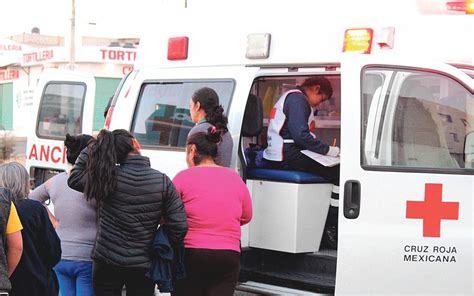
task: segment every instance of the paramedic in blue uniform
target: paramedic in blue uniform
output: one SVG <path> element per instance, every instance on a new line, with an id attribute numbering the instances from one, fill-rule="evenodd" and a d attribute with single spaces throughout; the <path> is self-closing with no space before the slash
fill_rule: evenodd
<path id="1" fill-rule="evenodd" d="M 332 167 L 325 167 L 302 153 L 301 150 L 307 150 L 324 155 L 339 156 L 339 148 L 319 141 L 314 133 L 316 107 L 321 103 L 331 98 L 333 90 L 329 80 L 323 77 L 312 77 L 306 79 L 301 85 L 283 94 L 272 109 L 267 135 L 268 146 L 263 153 L 264 158 L 268 161 L 270 167 L 278 169 L 303 171 L 313 173 L 323 177 L 334 184 L 330 207 L 323 238 L 323 246 L 337 249 L 337 208 L 339 188 L 339 165 Z"/>

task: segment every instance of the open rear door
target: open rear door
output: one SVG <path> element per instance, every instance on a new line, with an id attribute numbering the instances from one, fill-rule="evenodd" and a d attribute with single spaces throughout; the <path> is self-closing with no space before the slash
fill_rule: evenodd
<path id="1" fill-rule="evenodd" d="M 30 128 L 27 141 L 27 158 L 26 165 L 35 181 L 35 185 L 39 185 L 48 178 L 45 174 L 50 170 L 56 171 L 65 169 L 66 160 L 63 142 L 67 133 L 72 135 L 83 134 L 92 134 L 93 125 L 95 90 L 95 80 L 92 75 L 74 71 L 51 69 L 43 73 L 35 91 L 34 100 L 36 114 L 29 124 Z"/>
<path id="2" fill-rule="evenodd" d="M 376 60 L 372 57 L 351 56 L 341 64 L 342 104 L 341 141 L 341 197 L 339 223 L 340 224 L 336 285 L 336 295 L 434 294 L 453 295 L 473 295 L 473 234 L 474 114 L 473 79 L 463 71 L 446 64 Z"/>

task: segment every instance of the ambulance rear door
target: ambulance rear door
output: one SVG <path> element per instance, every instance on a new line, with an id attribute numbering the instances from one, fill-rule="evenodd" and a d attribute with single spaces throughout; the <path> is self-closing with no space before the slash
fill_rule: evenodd
<path id="1" fill-rule="evenodd" d="M 63 142 L 67 133 L 72 135 L 85 134 L 92 134 L 93 125 L 95 90 L 95 80 L 92 75 L 80 72 L 65 70 L 52 69 L 44 71 L 35 91 L 34 98 L 36 114 L 29 125 L 30 129 L 27 141 L 27 157 L 26 164 L 34 181 L 34 185 L 39 185 L 57 172 L 65 169 L 66 157 Z"/>
<path id="2" fill-rule="evenodd" d="M 342 109 L 341 114 L 341 185 L 336 295 L 398 295 L 402 294 L 421 295 L 473 295 L 473 253 L 474 131 L 474 79 L 459 69 L 447 64 L 417 61 L 391 61 L 368 56 L 348 56 L 341 64 Z"/>

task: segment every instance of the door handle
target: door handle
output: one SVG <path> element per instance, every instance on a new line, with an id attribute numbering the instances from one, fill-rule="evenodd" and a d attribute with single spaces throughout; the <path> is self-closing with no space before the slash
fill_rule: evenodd
<path id="1" fill-rule="evenodd" d="M 348 180 L 344 185 L 344 206 L 343 211 L 345 218 L 350 219 L 354 219 L 358 218 L 360 210 L 360 198 L 361 186 L 359 181 L 355 180 Z"/>

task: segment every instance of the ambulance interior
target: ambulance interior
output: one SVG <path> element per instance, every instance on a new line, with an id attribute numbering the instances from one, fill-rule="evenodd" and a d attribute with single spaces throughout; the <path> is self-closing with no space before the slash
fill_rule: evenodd
<path id="1" fill-rule="evenodd" d="M 254 149 L 263 149 L 267 144 L 266 140 L 270 111 L 283 93 L 298 86 L 307 78 L 316 76 L 289 76 L 279 76 L 259 77 L 255 79 L 250 92 L 244 114 L 239 148 L 239 156 L 242 168 L 242 174 L 251 192 L 253 207 L 253 218 L 248 228 L 248 246 L 242 254 L 242 265 L 241 280 L 256 280 L 288 287 L 304 287 L 308 290 L 331 293 L 335 286 L 336 250 L 320 250 L 320 244 L 330 203 L 332 184 L 319 176 L 303 172 L 277 170 L 259 167 L 249 150 Z M 333 94 L 331 99 L 320 104 L 317 109 L 315 135 L 324 143 L 340 146 L 340 75 L 322 75 L 331 81 Z M 246 245 L 243 240 L 242 245 Z"/>
<path id="2" fill-rule="evenodd" d="M 256 79 L 253 84 L 250 93 L 249 98 L 243 120 L 243 126 L 244 130 L 251 129 L 252 136 L 244 136 L 244 145 L 256 144 L 262 147 L 266 146 L 267 129 L 269 121 L 269 115 L 271 110 L 282 94 L 300 84 L 307 78 L 315 76 L 293 76 L 271 77 L 261 77 Z M 330 81 L 334 91 L 331 99 L 322 103 L 317 107 L 316 120 L 316 133 L 319 140 L 327 144 L 340 146 L 340 76 L 336 75 L 322 75 Z M 262 117 L 262 122 L 257 122 L 261 119 L 258 117 Z"/>

